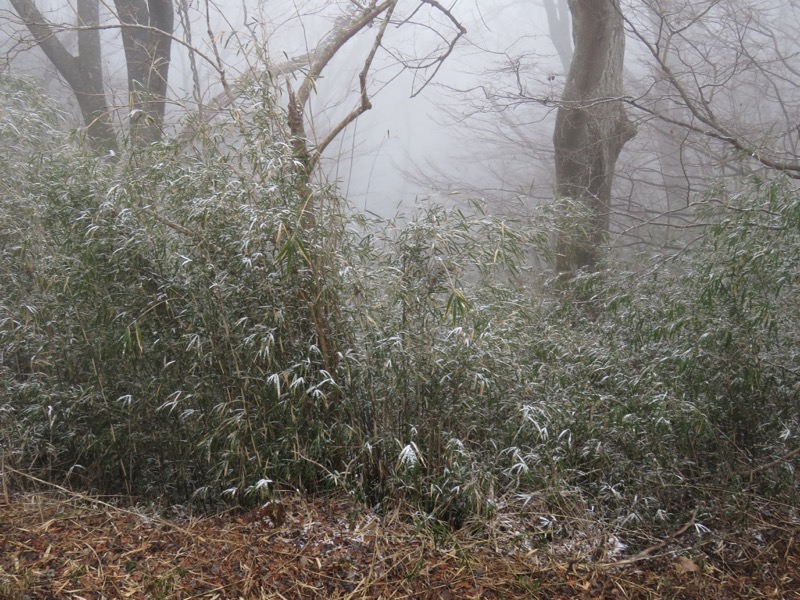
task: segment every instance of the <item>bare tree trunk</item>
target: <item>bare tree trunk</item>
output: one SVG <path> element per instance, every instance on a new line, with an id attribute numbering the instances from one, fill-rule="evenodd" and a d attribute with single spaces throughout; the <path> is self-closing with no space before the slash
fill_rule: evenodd
<path id="1" fill-rule="evenodd" d="M 611 201 L 611 190 L 616 162 L 623 145 L 635 135 L 636 129 L 627 117 L 621 100 L 625 35 L 619 0 L 568 0 L 573 20 L 574 53 L 561 103 L 557 115 L 554 136 L 557 196 L 578 205 L 583 216 L 569 228 L 559 233 L 556 266 L 557 272 L 569 275 L 582 268 L 595 268 L 607 239 Z"/>
<path id="2" fill-rule="evenodd" d="M 99 24 L 99 0 L 78 0 L 78 54 L 74 57 L 56 36 L 55 28 L 44 17 L 31 0 L 10 0 L 12 5 L 40 47 L 69 85 L 74 93 L 83 118 L 89 143 L 94 150 L 101 153 L 117 150 L 117 139 L 111 120 L 104 88 L 102 72 L 102 57 L 99 32 L 95 27 Z"/>
<path id="3" fill-rule="evenodd" d="M 128 76 L 128 89 L 131 112 L 131 135 L 135 144 L 146 144 L 160 139 L 164 120 L 171 47 L 171 37 L 159 33 L 173 34 L 174 12 L 172 0 L 115 0 L 115 4 L 122 27 L 122 36 Z"/>
<path id="4" fill-rule="evenodd" d="M 165 111 L 174 17 L 173 0 L 114 0 L 121 26 L 128 76 L 131 136 L 135 144 L 146 144 L 161 138 Z M 104 88 L 99 17 L 99 0 L 77 0 L 78 55 L 74 57 L 56 36 L 57 28 L 45 18 L 36 6 L 34 0 L 10 0 L 13 7 L 46 55 L 70 86 L 76 97 L 85 124 L 90 145 L 99 152 L 117 151 L 118 145 Z"/>
<path id="5" fill-rule="evenodd" d="M 573 55 L 572 39 L 570 35 L 570 20 L 568 14 L 568 0 L 544 0 L 544 7 L 546 11 L 548 20 L 549 34 L 560 60 L 565 73 L 569 70 Z"/>

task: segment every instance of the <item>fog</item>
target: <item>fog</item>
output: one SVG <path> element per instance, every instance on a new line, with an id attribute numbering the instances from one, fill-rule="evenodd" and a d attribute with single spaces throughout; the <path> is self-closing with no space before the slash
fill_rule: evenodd
<path id="1" fill-rule="evenodd" d="M 453 25 L 431 10 L 422 9 L 411 21 L 390 26 L 371 71 L 370 96 L 374 107 L 349 126 L 327 150 L 323 170 L 355 208 L 389 217 L 418 203 L 479 196 L 484 189 L 500 200 L 532 186 L 538 178 L 520 152 L 510 152 L 470 115 L 496 86 L 514 85 L 513 75 L 503 71 L 516 61 L 552 87 L 563 74 L 548 32 L 546 13 L 542 6 L 525 2 L 458 0 L 451 12 L 468 31 L 431 79 L 433 70 L 410 68 L 442 46 L 444 37 L 454 34 Z M 256 3 L 250 1 L 178 4 L 175 33 L 186 45 L 173 45 L 169 82 L 172 104 L 168 112 L 173 129 L 186 112 L 222 93 L 217 65 L 209 64 L 217 55 L 229 81 L 234 81 L 254 65 L 275 64 L 312 52 L 353 4 L 347 2 L 274 0 Z M 307 134 L 315 140 L 358 103 L 358 74 L 373 41 L 370 28 L 347 43 L 324 71 L 315 88 Z M 9 16 L 2 48 L 13 71 L 41 80 L 51 92 L 71 103 L 70 92 L 38 49 L 18 42 L 26 37 L 22 25 L 13 25 L 13 12 L 7 0 L 2 0 L 2 14 Z M 125 62 L 118 28 L 102 30 L 105 71 L 122 120 L 124 116 Z M 74 24 L 75 12 L 71 6 L 49 0 L 37 6 L 54 23 Z M 532 130 L 545 144 L 552 124 L 545 114 Z M 69 48 L 74 48 L 76 35 L 68 26 L 58 35 Z M 113 24 L 113 7 L 101 5 L 101 24 Z M 202 51 L 193 57 L 198 86 L 196 90 L 189 47 Z M 297 85 L 297 72 L 284 77 Z M 187 16 L 192 25 L 187 34 L 183 21 Z M 211 30 L 215 44 L 209 43 Z"/>
<path id="2" fill-rule="evenodd" d="M 481 123 L 467 116 L 497 88 L 515 84 L 508 67 L 516 61 L 556 93 L 564 75 L 549 36 L 546 14 L 542 5 L 519 2 L 458 1 L 452 11 L 468 32 L 429 82 L 432 71 L 409 68 L 416 60 L 430 55 L 442 42 L 442 35 L 452 35 L 453 26 L 432 13 L 419 15 L 417 21 L 390 28 L 384 41 L 385 51 L 376 55 L 370 92 L 373 107 L 342 133 L 326 154 L 325 171 L 356 208 L 389 217 L 431 197 L 436 201 L 475 196 L 489 190 L 498 200 L 530 188 L 538 178 L 528 160 L 519 161 L 520 151 L 502 147 L 499 136 L 477 126 Z M 253 49 L 246 37 L 267 40 L 266 55 L 274 63 L 314 51 L 350 2 L 315 2 L 265 2 L 254 12 L 244 2 L 219 9 L 225 14 L 214 27 L 221 37 L 231 40 L 223 55 L 231 69 L 241 71 L 246 60 L 239 47 Z M 310 136 L 319 135 L 353 108 L 358 100 L 358 75 L 372 42 L 370 30 L 348 42 L 325 70 L 316 86 L 310 119 L 314 126 Z M 175 94 L 185 98 L 190 84 L 190 71 L 185 50 L 176 61 L 175 79 L 182 77 L 184 83 Z M 549 140 L 552 108 L 534 119 L 542 121 L 526 134 Z M 214 70 L 205 65 L 200 79 L 213 82 Z M 198 14 L 194 36 L 201 39 L 204 25 Z M 550 181 L 538 192 L 546 194 Z"/>
<path id="3" fill-rule="evenodd" d="M 455 0 L 447 8 L 467 33 L 449 50 L 458 28 L 430 3 L 400 2 L 369 72 L 368 93 L 373 107 L 342 131 L 325 151 L 321 164 L 324 177 L 336 184 L 355 209 L 387 216 L 409 211 L 416 203 L 482 201 L 487 210 L 522 213 L 553 198 L 552 131 L 572 49 L 565 1 Z M 735 138 L 737 148 L 776 144 L 777 159 L 796 155 L 793 116 L 799 100 L 790 70 L 797 52 L 797 8 L 779 3 L 726 1 L 695 7 L 692 3 L 672 0 L 646 6 L 632 1 L 627 7 L 626 92 L 638 105 L 639 135 L 622 151 L 615 187 L 617 229 L 628 229 L 631 219 L 648 223 L 656 213 L 687 207 L 710 175 L 720 176 L 719 165 L 729 162 L 717 141 Z M 298 87 L 304 76 L 303 67 L 281 71 L 288 62 L 299 63 L 327 41 L 359 5 L 353 0 L 282 0 L 219 2 L 176 1 L 175 37 L 169 74 L 169 107 L 165 124 L 166 132 L 177 133 L 187 115 L 223 96 L 222 74 L 231 86 L 257 72 L 272 71 L 286 106 L 288 86 Z M 306 111 L 306 134 L 314 144 L 360 102 L 358 75 L 374 41 L 375 23 L 347 41 L 319 76 Z M 78 115 L 70 89 L 38 49 L 7 0 L 1 1 L 0 51 L 12 73 L 32 77 Z M 102 0 L 100 18 L 106 89 L 122 129 L 128 114 L 124 54 L 112 3 Z M 75 11 L 71 3 L 39 0 L 37 5 L 52 24 L 63 24 L 56 35 L 70 50 L 76 49 Z M 676 80 L 682 82 L 682 94 L 662 79 L 663 68 L 654 62 L 653 49 L 668 42 Z M 709 136 L 696 121 L 723 119 Z"/>
<path id="4" fill-rule="evenodd" d="M 0 560 L 5 596 L 88 594 L 114 597 L 140 583 L 136 597 L 273 596 L 324 593 L 332 597 L 455 596 L 597 595 L 608 589 L 678 597 L 691 589 L 710 597 L 797 592 L 798 545 L 776 543 L 797 537 L 800 303 L 800 3 L 764 0 L 572 0 L 502 0 L 0 0 L 0 305 L 0 455 L 4 536 L 17 515 L 16 537 Z M 204 544 L 197 558 L 174 556 L 185 532 Z M 319 529 L 314 511 L 336 520 L 336 529 Z M 83 546 L 56 522 L 79 525 Z M 165 570 L 157 572 L 149 555 L 160 547 Z M 421 545 L 405 555 L 397 544 L 410 538 Z M 460 210 L 416 210 L 441 203 Z M 162 540 L 146 546 L 143 528 Z M 298 502 L 315 494 L 311 510 Z"/>

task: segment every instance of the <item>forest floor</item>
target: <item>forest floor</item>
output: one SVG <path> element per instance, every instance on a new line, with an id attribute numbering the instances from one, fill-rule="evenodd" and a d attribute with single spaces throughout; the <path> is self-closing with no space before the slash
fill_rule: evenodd
<path id="1" fill-rule="evenodd" d="M 61 491 L 50 493 L 5 493 L 0 496 L 0 599 L 198 598 L 418 598 L 440 600 L 480 598 L 800 598 L 800 518 L 796 509 L 765 503 L 749 509 L 747 523 L 735 531 L 717 529 L 710 517 L 701 524 L 696 514 L 664 537 L 647 539 L 635 531 L 611 531 L 591 521 L 561 517 L 537 510 L 535 499 L 499 507 L 491 518 L 455 531 L 423 521 L 400 509 L 380 516 L 343 497 L 310 498 L 291 493 L 252 511 L 193 517 L 175 509 L 159 516 L 152 510 L 116 506 L 114 501 Z"/>

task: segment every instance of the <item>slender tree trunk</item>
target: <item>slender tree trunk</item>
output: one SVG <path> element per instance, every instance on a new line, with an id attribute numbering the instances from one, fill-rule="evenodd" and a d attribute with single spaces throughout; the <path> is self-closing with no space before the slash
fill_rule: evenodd
<path id="1" fill-rule="evenodd" d="M 13 7 L 46 55 L 74 92 L 86 128 L 87 138 L 91 147 L 100 154 L 117 150 L 117 141 L 106 98 L 102 73 L 102 55 L 99 31 L 93 28 L 99 24 L 99 0 L 77 0 L 78 20 L 78 53 L 75 57 L 68 51 L 57 37 L 55 28 L 44 17 L 31 0 L 10 0 Z"/>
<path id="2" fill-rule="evenodd" d="M 115 4 L 122 27 L 122 36 L 127 65 L 131 135 L 135 144 L 146 144 L 160 139 L 164 121 L 171 47 L 171 38 L 158 32 L 173 33 L 174 25 L 174 10 L 172 0 L 115 0 Z"/>
<path id="3" fill-rule="evenodd" d="M 689 206 L 692 190 L 688 172 L 691 168 L 684 163 L 686 132 L 665 123 L 660 126 L 656 125 L 656 150 L 658 154 L 661 175 L 666 197 L 666 225 L 665 237 L 668 242 L 673 233 L 672 226 L 673 214 Z M 658 32 L 657 44 L 660 54 L 655 66 L 655 81 L 652 88 L 656 93 L 657 98 L 653 107 L 655 111 L 671 119 L 680 120 L 685 117 L 686 109 L 679 108 L 672 95 L 671 85 L 662 64 L 671 67 L 676 50 L 676 40 L 672 35 L 672 28 L 666 25 L 655 3 L 650 3 L 649 8 L 653 31 Z M 658 3 L 665 4 L 667 9 L 676 9 L 672 2 Z"/>
<path id="4" fill-rule="evenodd" d="M 567 0 L 544 0 L 544 7 L 547 13 L 549 34 L 560 60 L 565 73 L 569 70 L 573 54 L 572 39 L 570 35 L 570 22 L 568 4 Z"/>
<path id="5" fill-rule="evenodd" d="M 635 128 L 626 115 L 621 101 L 624 51 L 624 29 L 619 0 L 568 0 L 573 20 L 574 53 L 561 103 L 557 115 L 554 136 L 557 196 L 577 205 L 580 217 L 564 219 L 571 224 L 558 234 L 556 270 L 568 276 L 581 268 L 594 269 L 600 259 L 607 239 L 611 206 L 611 191 L 616 161 L 624 144 L 636 134 Z"/>

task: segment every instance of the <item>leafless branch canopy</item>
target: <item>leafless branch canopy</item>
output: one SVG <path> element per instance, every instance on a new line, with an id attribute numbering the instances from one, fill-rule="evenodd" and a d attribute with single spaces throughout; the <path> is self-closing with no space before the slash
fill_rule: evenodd
<path id="1" fill-rule="evenodd" d="M 779 36 L 775 29 L 780 24 L 768 21 L 755 7 L 742 6 L 735 0 L 711 0 L 690 5 L 672 0 L 650 0 L 649 5 L 651 18 L 649 23 L 635 20 L 629 15 L 625 17 L 627 29 L 648 53 L 659 76 L 654 85 L 639 96 L 626 98 L 626 102 L 648 118 L 720 143 L 765 167 L 780 171 L 793 178 L 800 179 L 800 163 L 797 159 L 797 115 L 800 108 L 800 88 L 794 63 L 800 56 L 800 47 L 791 44 L 797 33 L 784 32 Z"/>

